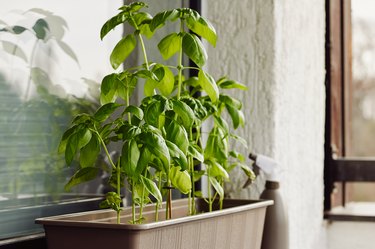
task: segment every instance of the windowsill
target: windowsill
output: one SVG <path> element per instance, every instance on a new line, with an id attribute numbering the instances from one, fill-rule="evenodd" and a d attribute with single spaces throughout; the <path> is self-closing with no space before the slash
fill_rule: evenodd
<path id="1" fill-rule="evenodd" d="M 324 218 L 330 221 L 356 221 L 371 222 L 375 222 L 375 202 L 350 202 L 352 203 L 347 203 L 345 207 L 336 207 L 329 211 L 325 211 Z"/>

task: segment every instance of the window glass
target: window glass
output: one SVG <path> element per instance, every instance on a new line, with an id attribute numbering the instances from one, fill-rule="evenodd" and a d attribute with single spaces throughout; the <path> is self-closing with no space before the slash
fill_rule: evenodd
<path id="1" fill-rule="evenodd" d="M 374 137 L 375 131 L 375 42 L 375 16 L 373 12 L 375 6 L 375 2 L 371 0 L 352 0 L 352 71 L 351 100 L 351 108 L 350 143 L 347 149 L 347 156 L 362 157 L 375 157 L 375 141 Z"/>
<path id="2" fill-rule="evenodd" d="M 51 209 L 51 205 L 74 200 L 83 196 L 101 194 L 100 184 L 79 186 L 71 193 L 64 193 L 64 186 L 71 175 L 71 168 L 66 167 L 63 156 L 56 153 L 61 136 L 75 114 L 82 111 L 91 112 L 97 108 L 98 90 L 102 77 L 112 71 L 108 58 L 113 47 L 122 34 L 121 27 L 103 41 L 99 39 L 99 32 L 102 25 L 109 17 L 115 14 L 122 1 L 91 1 L 87 0 L 73 1 L 42 0 L 14 1 L 0 0 L 0 169 L 0 239 L 41 231 L 41 227 L 34 226 L 34 218 L 54 214 L 59 208 Z M 60 206 L 59 212 L 70 212 L 68 206 Z"/>
<path id="3" fill-rule="evenodd" d="M 64 186 L 72 174 L 74 165 L 66 167 L 63 156 L 56 153 L 61 136 L 75 114 L 83 111 L 92 113 L 98 106 L 99 83 L 106 74 L 113 72 L 109 62 L 109 55 L 114 47 L 128 27 L 119 26 L 101 41 L 99 35 L 100 28 L 106 20 L 116 14 L 121 5 L 132 1 L 112 1 L 68 0 L 64 1 L 48 0 L 0 0 L 0 173 L 0 239 L 41 232 L 43 228 L 34 224 L 34 219 L 39 217 L 96 208 L 100 200 L 91 197 L 100 195 L 107 186 L 104 170 L 94 183 L 76 187 L 69 193 L 64 192 Z M 180 7 L 189 3 L 186 1 L 148 1 L 150 14 L 163 9 Z M 149 55 L 152 60 L 158 60 L 160 54 L 155 50 Z M 145 43 L 153 46 L 161 37 L 155 37 Z M 135 52 L 130 60 L 139 60 L 143 57 Z M 99 164 L 105 165 L 104 158 Z M 178 29 L 172 25 L 170 29 Z M 138 91 L 140 97 L 143 91 Z"/>

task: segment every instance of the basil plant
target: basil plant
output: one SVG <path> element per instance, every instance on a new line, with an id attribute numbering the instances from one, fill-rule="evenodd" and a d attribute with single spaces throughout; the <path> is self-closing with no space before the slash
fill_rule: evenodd
<path id="1" fill-rule="evenodd" d="M 81 114 L 77 116 L 63 136 L 60 145 L 60 152 L 65 153 L 66 163 L 70 164 L 75 160 L 79 160 L 79 168 L 66 185 L 66 191 L 78 184 L 95 178 L 101 169 L 94 165 L 100 152 L 105 153 L 109 162 L 110 184 L 115 191 L 107 193 L 106 198 L 100 205 L 104 208 L 111 208 L 117 212 L 118 222 L 120 222 L 121 201 L 120 190 L 126 183 L 132 197 L 132 223 L 141 223 L 144 219 L 142 213 L 143 207 L 152 201 L 157 211 L 162 201 L 166 201 L 166 219 L 171 218 L 171 189 L 176 189 L 188 196 L 190 215 L 196 214 L 195 198 L 202 198 L 202 193 L 195 190 L 194 185 L 204 174 L 207 178 L 207 196 L 203 197 L 207 202 L 211 211 L 214 200 L 218 200 L 221 208 L 224 197 L 224 183 L 229 180 L 229 172 L 236 167 L 240 167 L 249 178 L 254 178 L 253 172 L 244 163 L 244 156 L 230 148 L 231 140 L 244 140 L 231 132 L 244 124 L 244 118 L 241 101 L 225 93 L 229 89 L 246 90 L 246 86 L 236 81 L 223 77 L 216 80 L 203 67 L 207 60 L 207 53 L 199 37 L 206 40 L 212 46 L 216 46 L 217 34 L 211 23 L 194 10 L 187 8 L 179 8 L 160 12 L 153 16 L 143 10 L 148 6 L 140 1 L 119 8 L 119 13 L 103 24 L 100 34 L 102 39 L 117 26 L 126 23 L 134 30 L 122 38 L 114 48 L 110 56 L 111 65 L 116 72 L 105 76 L 101 84 L 100 107 L 93 115 Z M 179 22 L 179 32 L 168 33 L 157 45 L 164 62 L 149 61 L 144 39 L 148 39 L 171 22 Z M 138 48 L 142 51 L 143 59 L 142 64 L 130 68 L 120 69 L 121 64 Z M 142 84 L 145 96 L 139 105 L 131 105 L 131 99 L 137 84 Z M 107 148 L 111 143 L 121 144 L 122 149 L 114 159 Z M 183 56 L 188 57 L 196 66 L 190 67 L 183 64 Z M 195 70 L 197 76 L 186 78 L 184 70 Z M 177 60 L 177 65 L 167 65 L 167 60 L 175 56 Z M 202 126 L 209 127 L 209 133 L 202 136 Z M 197 164 L 203 165 L 199 171 L 195 169 Z M 139 213 L 135 212 L 135 207 L 139 205 Z"/>

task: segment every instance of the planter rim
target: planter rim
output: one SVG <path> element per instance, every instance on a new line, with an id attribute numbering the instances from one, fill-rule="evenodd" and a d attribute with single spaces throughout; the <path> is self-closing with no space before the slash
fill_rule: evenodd
<path id="1" fill-rule="evenodd" d="M 75 221 L 71 219 L 83 215 L 88 215 L 93 214 L 115 212 L 108 209 L 91 211 L 69 214 L 65 215 L 53 216 L 35 219 L 35 223 L 44 225 L 63 226 L 84 227 L 99 228 L 135 230 L 146 230 L 151 229 L 183 223 L 197 220 L 213 218 L 213 217 L 229 215 L 234 213 L 243 212 L 248 210 L 270 206 L 274 203 L 272 200 L 253 200 L 225 199 L 231 202 L 240 203 L 239 206 L 225 208 L 221 210 L 218 210 L 210 212 L 202 213 L 194 215 L 177 218 L 173 218 L 169 220 L 155 221 L 149 223 L 141 224 L 129 224 L 123 223 L 119 224 L 107 223 L 96 221 Z M 176 201 L 176 206 L 179 206 L 188 199 L 181 199 Z M 67 218 L 70 220 L 63 220 Z"/>

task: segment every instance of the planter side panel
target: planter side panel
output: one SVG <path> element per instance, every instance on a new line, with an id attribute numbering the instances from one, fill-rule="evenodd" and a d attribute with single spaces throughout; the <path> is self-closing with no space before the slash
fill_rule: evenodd
<path id="1" fill-rule="evenodd" d="M 264 208 L 212 218 L 192 222 L 170 226 L 160 229 L 154 229 L 142 232 L 139 241 L 140 245 L 139 249 L 153 248 L 156 249 L 177 249 L 175 248 L 187 249 L 260 249 L 262 235 L 266 208 Z"/>

